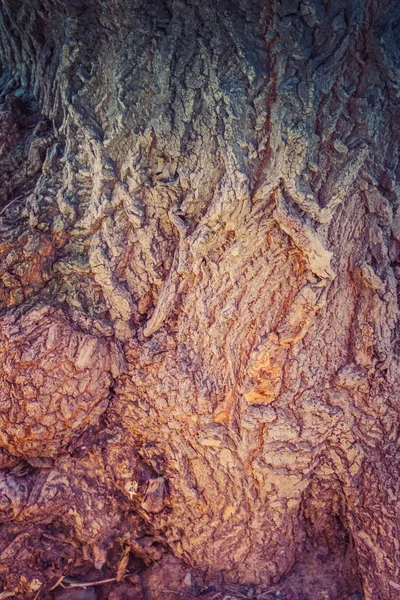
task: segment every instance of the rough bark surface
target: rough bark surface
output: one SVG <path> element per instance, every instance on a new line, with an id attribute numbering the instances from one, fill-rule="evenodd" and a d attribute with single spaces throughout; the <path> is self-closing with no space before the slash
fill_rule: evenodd
<path id="1" fill-rule="evenodd" d="M 4 590 L 31 599 L 79 567 L 103 569 L 119 564 L 119 579 L 132 558 L 151 565 L 167 551 L 213 579 L 244 585 L 276 582 L 296 565 L 318 569 L 311 552 L 320 552 L 320 564 L 333 557 L 339 573 L 324 598 L 344 598 L 359 573 L 365 600 L 396 600 L 399 596 L 399 396 L 400 162 L 400 9 L 397 0 L 204 0 L 192 3 L 188 0 L 2 0 L 0 4 L 0 176 L 0 299 L 1 303 L 0 394 L 0 571 Z M 143 593 L 151 598 L 159 576 L 153 564 Z M 128 583 L 108 598 L 129 598 Z"/>

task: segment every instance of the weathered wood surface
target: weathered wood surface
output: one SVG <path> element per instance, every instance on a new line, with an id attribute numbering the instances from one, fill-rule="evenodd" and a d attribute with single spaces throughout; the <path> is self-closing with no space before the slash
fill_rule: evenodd
<path id="1" fill-rule="evenodd" d="M 160 542 L 182 559 L 236 583 L 275 581 L 295 564 L 307 539 L 337 550 L 354 545 L 366 600 L 399 598 L 399 317 L 397 284 L 400 276 L 399 148 L 400 12 L 397 0 L 285 0 L 267 1 L 112 0 L 2 0 L 0 7 L 0 157 L 0 298 L 1 302 L 0 473 L 0 571 L 5 587 L 25 598 L 35 597 L 39 585 L 54 583 L 69 562 L 86 559 L 101 568 L 115 539 L 129 533 L 136 555 L 160 557 Z"/>

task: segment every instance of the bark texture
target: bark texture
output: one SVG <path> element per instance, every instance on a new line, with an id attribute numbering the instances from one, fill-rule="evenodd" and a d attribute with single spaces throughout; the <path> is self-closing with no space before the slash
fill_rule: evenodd
<path id="1" fill-rule="evenodd" d="M 355 552 L 365 599 L 396 600 L 399 596 L 399 394 L 400 162 L 400 9 L 397 0 L 204 0 L 192 3 L 188 0 L 2 0 L 0 6 L 0 157 L 1 388 L 0 393 L 0 558 L 4 589 L 28 599 L 85 560 L 102 569 L 117 539 L 144 561 L 158 560 L 165 548 L 209 576 L 243 584 L 277 581 L 293 567 L 309 541 L 354 564 Z"/>

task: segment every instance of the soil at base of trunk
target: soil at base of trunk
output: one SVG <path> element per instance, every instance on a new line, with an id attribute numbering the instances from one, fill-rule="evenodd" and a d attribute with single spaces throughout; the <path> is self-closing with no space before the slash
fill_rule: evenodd
<path id="1" fill-rule="evenodd" d="M 306 546 L 296 565 L 288 574 L 275 584 L 246 586 L 226 584 L 220 579 L 213 582 L 209 581 L 205 575 L 178 560 L 170 554 L 166 554 L 157 564 L 147 567 L 140 563 L 139 559 L 131 558 L 126 565 L 126 572 L 120 582 L 106 580 L 115 578 L 116 568 L 106 567 L 99 571 L 94 570 L 89 564 L 86 569 L 71 569 L 72 575 L 63 580 L 55 590 L 41 595 L 42 600 L 173 600 L 177 598 L 184 600 L 198 599 L 205 600 L 363 600 L 354 550 L 350 550 L 344 555 L 325 548 L 317 547 L 310 541 Z M 69 586 L 85 582 L 101 582 L 105 582 L 83 588 Z"/>

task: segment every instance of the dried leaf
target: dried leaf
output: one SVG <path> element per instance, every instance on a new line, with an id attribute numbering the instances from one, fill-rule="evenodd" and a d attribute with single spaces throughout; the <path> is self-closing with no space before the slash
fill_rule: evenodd
<path id="1" fill-rule="evenodd" d="M 117 570 L 116 581 L 119 581 L 118 582 L 122 580 L 126 572 L 127 567 L 129 560 L 129 556 L 130 548 L 127 546 L 125 549 L 123 554 L 119 562 Z"/>

